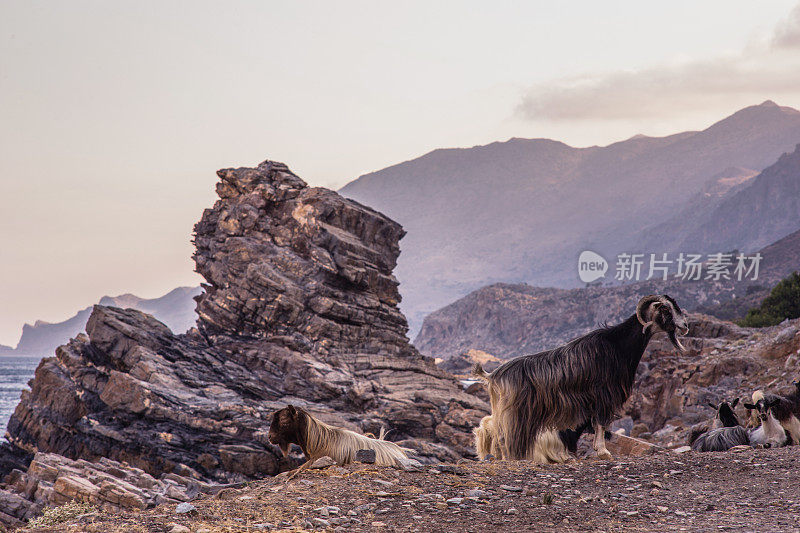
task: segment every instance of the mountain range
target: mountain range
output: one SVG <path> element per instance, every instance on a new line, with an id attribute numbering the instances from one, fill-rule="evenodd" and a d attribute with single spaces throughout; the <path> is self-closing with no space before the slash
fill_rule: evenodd
<path id="1" fill-rule="evenodd" d="M 396 272 L 404 299 L 402 308 L 415 332 L 425 315 L 482 286 L 496 282 L 519 282 L 564 288 L 581 286 L 574 269 L 579 252 L 589 249 L 608 257 L 621 252 L 722 252 L 732 248 L 752 252 L 800 227 L 795 175 L 790 171 L 800 157 L 797 152 L 778 161 L 784 153 L 794 151 L 800 140 L 800 112 L 769 101 L 743 109 L 701 131 L 684 132 L 664 137 L 637 136 L 605 147 L 575 148 L 551 139 L 514 139 L 471 148 L 434 150 L 424 156 L 362 176 L 340 189 L 343 195 L 375 208 L 400 222 L 407 232 Z M 760 172 L 773 164 L 780 166 L 770 173 Z"/>
<path id="2" fill-rule="evenodd" d="M 685 309 L 731 318 L 743 316 L 749 308 L 761 301 L 778 281 L 800 268 L 800 230 L 760 250 L 762 266 L 756 279 L 685 280 L 673 277 L 665 281 L 659 279 L 614 286 L 597 285 L 572 289 L 534 287 L 526 284 L 494 284 L 481 288 L 427 316 L 414 344 L 424 354 L 446 360 L 471 351 L 485 352 L 502 359 L 551 348 L 584 334 L 603 323 L 616 323 L 631 315 L 639 298 L 646 294 L 670 294 Z"/>
<path id="3" fill-rule="evenodd" d="M 174 333 L 182 333 L 194 326 L 196 318 L 194 311 L 195 305 L 193 298 L 202 292 L 200 287 L 179 287 L 162 296 L 152 299 L 146 299 L 130 294 L 115 296 L 104 296 L 98 303 L 99 305 L 123 308 L 132 308 L 151 314 L 170 328 Z M 94 307 L 88 307 L 79 311 L 69 319 L 56 323 L 50 323 L 39 320 L 32 324 L 25 324 L 19 341 L 16 347 L 0 346 L 0 355 L 48 356 L 53 354 L 55 348 L 66 343 L 84 330 L 87 321 Z"/>

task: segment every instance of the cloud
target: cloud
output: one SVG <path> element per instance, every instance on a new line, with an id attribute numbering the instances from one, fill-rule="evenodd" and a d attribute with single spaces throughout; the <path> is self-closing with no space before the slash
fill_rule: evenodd
<path id="1" fill-rule="evenodd" d="M 528 89 L 516 109 L 517 116 L 530 120 L 569 121 L 600 120 L 626 120 L 672 115 L 677 108 L 683 111 L 704 110 L 722 101 L 734 99 L 755 103 L 754 99 L 776 98 L 786 94 L 797 94 L 800 89 L 800 58 L 796 52 L 800 47 L 800 4 L 776 28 L 767 44 L 748 47 L 738 55 L 645 69 L 594 74 L 559 79 L 546 83 L 538 84 Z"/>
<path id="2" fill-rule="evenodd" d="M 800 48 L 800 4 L 794 8 L 785 21 L 779 24 L 776 28 L 772 42 L 772 46 L 777 49 L 788 48 Z"/>

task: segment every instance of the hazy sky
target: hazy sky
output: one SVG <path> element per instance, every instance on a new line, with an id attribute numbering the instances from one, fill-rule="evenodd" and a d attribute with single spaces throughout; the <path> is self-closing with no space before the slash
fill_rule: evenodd
<path id="1" fill-rule="evenodd" d="M 2 0 L 0 14 L 0 343 L 16 345 L 23 322 L 62 320 L 106 294 L 132 293 L 153 298 L 175 287 L 200 283 L 191 260 L 191 226 L 214 200 L 215 170 L 227 166 L 252 166 L 267 158 L 283 161 L 311 184 L 337 187 L 364 173 L 415 157 L 437 147 L 470 146 L 515 137 L 551 137 L 579 146 L 608 143 L 640 133 L 655 135 L 702 128 L 742 107 L 768 99 L 800 108 L 800 10 L 794 1 L 711 0 L 678 2 L 609 1 L 561 2 L 142 2 L 46 2 Z"/>

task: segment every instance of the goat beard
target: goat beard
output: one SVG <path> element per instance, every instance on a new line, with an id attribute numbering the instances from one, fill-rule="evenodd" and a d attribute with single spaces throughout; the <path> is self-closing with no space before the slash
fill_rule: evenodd
<path id="1" fill-rule="evenodd" d="M 686 351 L 683 345 L 682 345 L 677 337 L 675 330 L 671 330 L 667 332 L 668 337 L 670 341 L 679 351 L 684 352 Z"/>

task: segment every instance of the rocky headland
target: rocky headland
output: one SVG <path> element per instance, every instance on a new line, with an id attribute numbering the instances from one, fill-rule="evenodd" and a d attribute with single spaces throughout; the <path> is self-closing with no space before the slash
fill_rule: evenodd
<path id="1" fill-rule="evenodd" d="M 3 495 L 15 505 L 0 505 L 0 522 L 15 526 L 44 507 L 73 498 L 112 508 L 145 507 L 163 502 L 178 502 L 223 485 L 273 475 L 296 464 L 297 458 L 284 459 L 266 437 L 271 413 L 290 402 L 307 409 L 325 421 L 364 432 L 392 429 L 390 438 L 416 450 L 421 461 L 455 460 L 471 452 L 471 429 L 489 409 L 484 400 L 466 393 L 459 382 L 417 351 L 408 341 L 406 320 L 398 309 L 398 283 L 392 273 L 400 250 L 401 226 L 374 210 L 325 189 L 310 187 L 281 163 L 266 161 L 257 167 L 219 170 L 218 200 L 195 226 L 196 268 L 208 280 L 197 300 L 198 327 L 178 336 L 157 320 L 137 310 L 95 306 L 85 332 L 56 350 L 55 357 L 43 359 L 9 423 L 3 463 Z"/>

